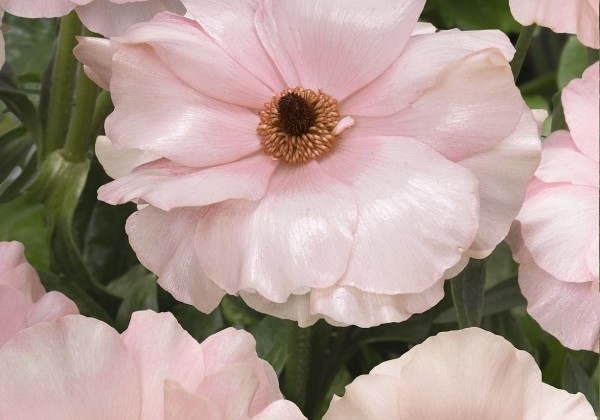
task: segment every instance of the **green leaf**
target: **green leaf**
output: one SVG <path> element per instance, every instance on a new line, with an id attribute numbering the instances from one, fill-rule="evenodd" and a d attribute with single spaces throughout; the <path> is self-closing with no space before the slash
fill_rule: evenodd
<path id="1" fill-rule="evenodd" d="M 37 112 L 35 107 L 26 94 L 19 89 L 18 83 L 12 67 L 6 62 L 0 71 L 0 100 L 6 105 L 7 109 L 15 115 L 29 131 L 34 141 L 38 144 L 41 134 L 41 128 Z"/>
<path id="2" fill-rule="evenodd" d="M 567 391 L 574 394 L 581 391 L 595 410 L 598 411 L 598 401 L 594 387 L 590 378 L 576 359 L 569 354 L 567 354 L 564 361 L 562 376 L 562 388 Z"/>
<path id="3" fill-rule="evenodd" d="M 209 314 L 204 314 L 194 307 L 183 303 L 178 303 L 171 308 L 170 310 L 177 319 L 183 328 L 193 337 L 199 342 L 201 342 L 211 335 L 225 328 L 225 324 L 220 310 L 218 307 Z"/>
<path id="4" fill-rule="evenodd" d="M 553 109 L 551 125 L 551 132 L 564 129 L 568 130 L 568 126 L 565 119 L 563 105 L 562 107 L 561 98 L 562 90 L 554 95 L 552 99 Z"/>
<path id="5" fill-rule="evenodd" d="M 429 0 L 421 17 L 423 20 L 431 22 L 441 29 L 458 27 L 464 30 L 491 29 L 500 29 L 504 32 L 511 32 L 515 33 L 519 31 L 522 26 L 513 19 L 507 0 Z"/>
<path id="6" fill-rule="evenodd" d="M 229 295 L 223 297 L 220 305 L 223 316 L 227 323 L 232 326 L 244 327 L 246 329 L 252 325 L 257 323 L 264 317 L 262 315 L 245 304 L 245 303 L 241 298 Z"/>
<path id="7" fill-rule="evenodd" d="M 287 332 L 291 321 L 285 320 L 269 316 L 265 317 L 248 331 L 255 337 L 257 344 L 256 349 L 259 357 L 267 361 L 274 369 L 277 375 L 281 373 L 287 361 L 288 355 L 288 349 Z"/>
<path id="8" fill-rule="evenodd" d="M 559 89 L 563 88 L 573 79 L 581 77 L 584 71 L 588 66 L 588 57 L 586 47 L 581 44 L 577 39 L 576 36 L 570 36 L 562 51 L 560 58 L 558 70 L 557 79 Z"/>
<path id="9" fill-rule="evenodd" d="M 464 270 L 457 276 L 451 280 L 452 294 L 460 328 L 464 328 L 474 326 L 479 326 L 481 322 L 484 299 L 484 295 L 486 260 L 471 259 Z"/>
<path id="10" fill-rule="evenodd" d="M 116 314 L 116 328 L 121 331 L 125 330 L 129 323 L 132 313 L 136 311 L 148 309 L 158 311 L 156 276 L 147 271 L 143 266 L 137 265 L 129 270 L 126 274 L 110 283 L 106 288 L 106 290 L 116 296 L 122 297 L 122 302 Z"/>

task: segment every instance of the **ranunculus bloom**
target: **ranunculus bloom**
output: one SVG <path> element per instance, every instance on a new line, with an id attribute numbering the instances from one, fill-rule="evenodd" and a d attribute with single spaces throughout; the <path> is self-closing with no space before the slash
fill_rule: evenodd
<path id="1" fill-rule="evenodd" d="M 590 420 L 596 419 L 592 406 L 581 393 L 574 395 L 541 382 L 541 371 L 529 353 L 514 348 L 512 344 L 503 338 L 478 328 L 471 328 L 463 330 L 441 333 L 414 347 L 398 359 L 387 361 L 377 366 L 367 375 L 360 376 L 347 386 L 343 398 L 335 396 L 323 420 L 343 420 L 350 419 L 373 420 L 398 420 L 402 419 L 421 420 L 441 419 L 448 420 L 482 419 L 529 420 L 563 420 L 567 419 Z"/>
<path id="2" fill-rule="evenodd" d="M 74 9 L 82 22 L 91 30 L 106 36 L 113 36 L 121 34 L 130 26 L 136 23 L 150 20 L 156 13 L 169 11 L 183 15 L 186 11 L 179 0 L 0 0 L 0 7 L 14 15 L 29 18 L 56 17 L 66 15 Z"/>
<path id="3" fill-rule="evenodd" d="M 558 338 L 563 345 L 575 349 L 599 350 L 600 312 L 600 293 L 598 289 L 599 195 L 599 158 L 599 131 L 598 127 L 599 115 L 599 66 L 597 62 L 586 70 L 582 79 L 575 79 L 564 88 L 562 95 L 565 116 L 570 131 L 556 131 L 544 142 L 541 163 L 534 178 L 528 186 L 526 200 L 508 239 L 512 247 L 515 259 L 519 262 L 519 285 L 528 302 L 527 309 L 543 328 Z"/>
<path id="4" fill-rule="evenodd" d="M 254 338 L 247 332 L 230 328 L 215 334 L 200 344 L 181 328 L 171 313 L 134 312 L 128 329 L 121 334 L 99 320 L 78 316 L 68 316 L 51 323 L 37 325 L 21 332 L 0 349 L 0 410 L 3 420 L 75 420 L 116 419 L 120 420 L 243 419 L 268 420 L 305 419 L 294 403 L 282 399 L 273 367 L 256 355 Z"/>
<path id="5" fill-rule="evenodd" d="M 600 48 L 598 18 L 599 20 L 599 4 L 598 0 L 510 0 L 509 2 L 511 11 L 516 20 L 524 26 L 535 24 L 550 28 L 553 32 L 576 34 L 580 42 L 589 47 L 597 49 Z"/>
<path id="6" fill-rule="evenodd" d="M 35 269 L 25 260 L 23 244 L 17 242 L 0 242 L 0 348 L 20 330 L 41 322 L 51 321 L 66 315 L 79 313 L 78 309 L 74 302 L 61 293 L 56 291 L 46 292 Z"/>
<path id="7" fill-rule="evenodd" d="M 99 159 L 115 181 L 100 188 L 99 199 L 115 204 L 131 201 L 149 205 L 132 215 L 125 226 L 140 261 L 159 276 L 159 283 L 176 298 L 209 312 L 226 293 L 240 295 L 254 309 L 280 317 L 297 320 L 304 327 L 323 317 L 333 324 L 354 324 L 364 327 L 406 319 L 412 314 L 427 310 L 443 297 L 443 281 L 462 269 L 470 256 L 485 256 L 505 237 L 523 199 L 525 186 L 538 163 L 540 146 L 536 124 L 514 85 L 508 62 L 515 51 L 506 36 L 497 31 L 462 32 L 455 30 L 436 33 L 432 25 L 415 25 L 425 0 L 235 1 L 184 0 L 193 20 L 165 13 L 113 40 L 83 39 L 75 51 L 89 75 L 112 94 L 115 110 L 106 121 L 107 136 L 99 139 L 96 148 Z"/>

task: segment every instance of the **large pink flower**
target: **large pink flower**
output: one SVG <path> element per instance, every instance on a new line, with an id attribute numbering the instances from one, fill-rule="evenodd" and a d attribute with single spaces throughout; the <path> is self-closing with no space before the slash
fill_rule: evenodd
<path id="1" fill-rule="evenodd" d="M 25 259 L 23 245 L 18 242 L 0 242 L 0 348 L 18 332 L 23 329 L 41 322 L 51 321 L 66 315 L 79 313 L 78 309 L 74 302 L 61 293 L 56 291 L 46 292 L 39 279 L 37 272 Z"/>
<path id="2" fill-rule="evenodd" d="M 68 316 L 54 322 L 35 326 L 21 332 L 0 350 L 0 411 L 3 420 L 32 420 L 109 419 L 130 420 L 231 419 L 292 420 L 305 418 L 293 403 L 282 399 L 276 375 L 272 367 L 256 355 L 254 338 L 247 332 L 230 328 L 213 335 L 200 344 L 184 331 L 171 313 L 134 312 L 128 329 L 121 334 L 99 320 L 78 316 Z"/>
<path id="3" fill-rule="evenodd" d="M 541 163 L 534 178 L 528 186 L 526 200 L 508 239 L 513 249 L 515 259 L 520 262 L 519 281 L 522 291 L 528 302 L 527 310 L 545 330 L 557 337 L 566 347 L 599 351 L 600 311 L 600 293 L 598 289 L 599 195 L 598 173 L 599 133 L 598 125 L 599 115 L 599 66 L 597 62 L 588 68 L 581 79 L 574 80 L 565 87 L 562 94 L 565 115 L 570 131 L 556 131 L 544 142 Z"/>
<path id="4" fill-rule="evenodd" d="M 443 297 L 443 280 L 462 270 L 470 256 L 484 257 L 503 239 L 522 202 L 525 186 L 538 163 L 540 146 L 536 124 L 514 84 L 508 63 L 514 52 L 509 40 L 499 31 L 462 32 L 457 30 L 438 32 L 428 24 L 415 24 L 425 0 L 336 1 L 282 0 L 183 1 L 194 20 L 164 13 L 112 40 L 84 38 L 75 51 L 89 75 L 112 94 L 115 110 L 106 121 L 107 137 L 99 138 L 96 149 L 100 160 L 115 181 L 99 189 L 99 199 L 115 204 L 133 201 L 149 205 L 132 215 L 125 226 L 140 261 L 159 276 L 159 283 L 178 299 L 209 312 L 225 294 L 240 294 L 249 305 L 261 311 L 308 325 L 323 317 L 333 324 L 354 324 L 365 327 L 407 319 L 411 314 L 427 310 Z"/>
<path id="5" fill-rule="evenodd" d="M 106 36 L 113 36 L 121 34 L 130 26 L 136 23 L 150 20 L 158 12 L 169 11 L 183 15 L 186 11 L 180 0 L 0 0 L 0 7 L 13 15 L 30 18 L 51 17 L 65 16 L 74 9 L 86 27 L 93 31 Z"/>
<path id="6" fill-rule="evenodd" d="M 600 47 L 598 18 L 599 20 L 599 4 L 598 0 L 510 0 L 509 2 L 512 14 L 519 23 L 526 26 L 534 23 L 549 28 L 558 33 L 565 33 L 576 34 L 580 42 L 589 47 L 597 49 Z"/>
<path id="7" fill-rule="evenodd" d="M 441 333 L 416 346 L 397 359 L 385 362 L 375 367 L 369 374 L 358 377 L 348 386 L 342 398 L 335 396 L 323 420 L 359 419 L 363 420 L 438 419 L 452 420 L 479 419 L 558 420 L 570 419 L 587 420 L 596 419 L 592 406 L 581 393 L 574 395 L 543 383 L 540 370 L 530 353 L 516 349 L 504 338 L 477 328 Z"/>

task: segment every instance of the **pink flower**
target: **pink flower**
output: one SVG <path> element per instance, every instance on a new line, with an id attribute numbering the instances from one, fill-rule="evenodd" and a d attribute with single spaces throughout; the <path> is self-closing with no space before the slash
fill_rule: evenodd
<path id="1" fill-rule="evenodd" d="M 598 18 L 599 20 L 599 4 L 598 0 L 510 0 L 509 2 L 512 14 L 518 22 L 525 26 L 536 24 L 550 28 L 553 32 L 576 34 L 579 41 L 586 46 L 597 49 L 600 48 Z"/>
<path id="2" fill-rule="evenodd" d="M 516 349 L 504 338 L 477 328 L 469 328 L 464 330 L 441 333 L 414 347 L 397 359 L 384 362 L 377 366 L 367 375 L 360 376 L 347 386 L 343 398 L 335 396 L 323 420 L 359 419 L 363 420 L 436 419 L 455 420 L 476 419 L 562 420 L 567 419 L 592 420 L 596 418 L 592 407 L 581 393 L 574 395 L 543 383 L 540 370 L 530 353 Z"/>
<path id="3" fill-rule="evenodd" d="M 117 419 L 121 420 L 232 419 L 304 419 L 299 410 L 293 403 L 282 399 L 276 375 L 271 366 L 256 355 L 254 338 L 248 333 L 230 328 L 213 335 L 200 344 L 184 331 L 171 313 L 134 312 L 128 329 L 120 335 L 112 328 L 98 320 L 81 316 L 68 316 L 51 323 L 37 325 L 22 332 L 0 349 L 0 411 L 4 420 L 53 419 Z"/>
<path id="4" fill-rule="evenodd" d="M 148 205 L 129 217 L 126 228 L 139 260 L 159 276 L 159 284 L 177 298 L 207 312 L 214 308 L 225 293 L 240 295 L 253 309 L 308 325 L 323 317 L 333 324 L 354 324 L 363 327 L 404 320 L 435 305 L 443 296 L 443 281 L 463 269 L 470 256 L 485 257 L 506 235 L 523 199 L 525 186 L 538 163 L 540 146 L 536 124 L 514 84 L 508 63 L 514 51 L 508 39 L 498 31 L 463 32 L 455 30 L 436 33 L 431 25 L 415 23 L 425 0 L 333 1 L 315 3 L 307 0 L 224 1 L 187 0 L 183 3 L 195 20 L 163 13 L 148 23 L 135 26 L 123 37 L 109 40 L 83 38 L 75 51 L 90 76 L 111 93 L 116 108 L 106 121 L 107 136 L 99 139 L 96 146 L 98 157 L 115 181 L 99 189 L 99 199 L 114 204 L 136 201 Z"/>
<path id="5" fill-rule="evenodd" d="M 542 327 L 560 340 L 563 345 L 575 349 L 599 350 L 600 310 L 600 293 L 598 289 L 599 195 L 598 173 L 599 113 L 598 62 L 588 68 L 581 79 L 575 79 L 564 88 L 562 98 L 565 115 L 570 131 L 555 131 L 543 144 L 542 161 L 527 189 L 526 200 L 508 239 L 512 247 L 515 259 L 520 262 L 519 281 L 522 291 L 528 302 L 527 310 Z"/>
<path id="6" fill-rule="evenodd" d="M 2 346 L 21 330 L 41 322 L 51 321 L 66 315 L 79 313 L 78 309 L 74 302 L 61 293 L 56 291 L 46 292 L 39 279 L 37 272 L 25 259 L 23 245 L 18 242 L 0 242 L 0 347 Z"/>
<path id="7" fill-rule="evenodd" d="M 74 9 L 86 27 L 93 31 L 106 36 L 115 36 L 121 34 L 130 26 L 136 23 L 150 20 L 158 12 L 170 11 L 181 15 L 185 14 L 185 9 L 182 5 L 180 0 L 0 0 L 0 7 L 14 15 L 29 18 L 52 17 L 65 16 Z"/>

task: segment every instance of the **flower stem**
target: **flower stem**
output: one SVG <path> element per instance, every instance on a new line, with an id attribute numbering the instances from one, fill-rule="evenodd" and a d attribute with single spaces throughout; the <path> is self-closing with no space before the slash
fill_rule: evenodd
<path id="1" fill-rule="evenodd" d="M 535 24 L 528 26 L 522 27 L 518 38 L 515 46 L 516 52 L 512 61 L 511 62 L 511 67 L 515 81 L 517 80 L 534 33 L 536 26 Z"/>
<path id="2" fill-rule="evenodd" d="M 300 328 L 297 324 L 292 322 L 288 331 L 288 359 L 285 370 L 284 383 L 284 388 L 286 392 L 286 397 L 293 402 L 302 410 L 304 409 L 306 402 L 307 389 L 310 365 L 310 350 L 311 330 L 308 328 Z"/>
<path id="3" fill-rule="evenodd" d="M 65 144 L 63 150 L 63 155 L 66 160 L 77 163 L 85 160 L 93 138 L 90 134 L 90 130 L 94 114 L 98 89 L 96 85 L 86 76 L 82 66 L 80 66 L 74 107 Z"/>
<path id="4" fill-rule="evenodd" d="M 463 272 L 455 277 L 451 281 L 451 287 L 452 295 L 457 314 L 459 326 L 461 329 L 469 327 L 475 327 L 481 325 L 482 314 L 484 299 L 483 295 L 485 282 L 486 266 L 486 259 L 474 259 L 472 258 Z"/>
<path id="5" fill-rule="evenodd" d="M 60 28 L 57 41 L 57 50 L 54 60 L 51 81 L 49 100 L 44 133 L 44 139 L 40 152 L 43 159 L 53 151 L 62 147 L 66 137 L 71 113 L 72 99 L 77 63 L 72 51 L 76 44 L 76 35 L 80 34 L 82 26 L 76 14 L 73 12 L 62 18 L 60 22 Z"/>

